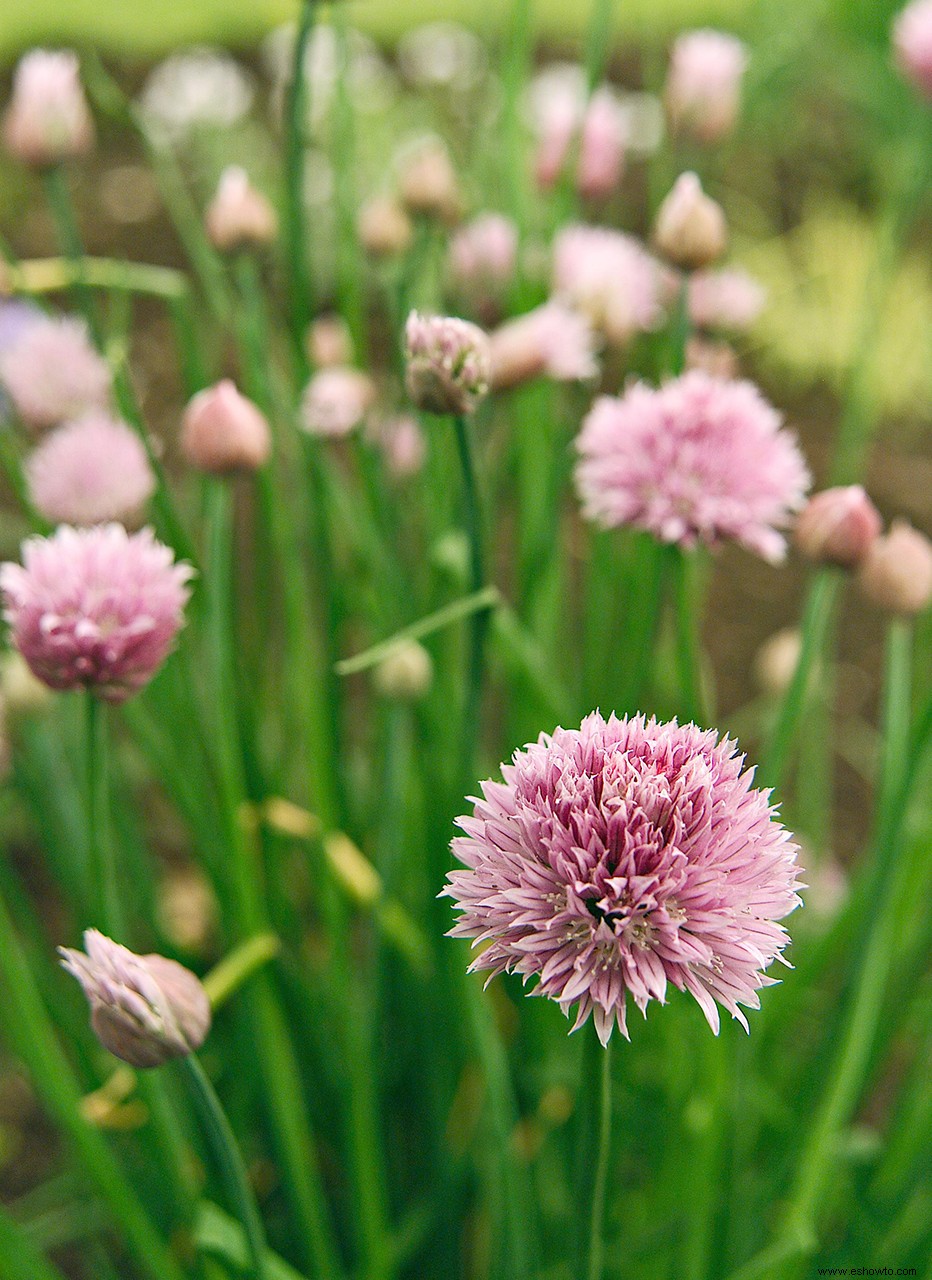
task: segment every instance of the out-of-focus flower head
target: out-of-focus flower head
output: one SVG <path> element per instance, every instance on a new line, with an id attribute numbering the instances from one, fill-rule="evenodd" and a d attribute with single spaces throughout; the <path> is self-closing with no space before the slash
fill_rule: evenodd
<path id="1" fill-rule="evenodd" d="M 433 662 L 427 650 L 416 640 L 399 641 L 375 668 L 373 674 L 373 683 L 380 696 L 393 701 L 412 701 L 421 698 L 429 691 L 433 677 Z"/>
<path id="2" fill-rule="evenodd" d="M 301 425 L 310 435 L 333 439 L 345 437 L 361 425 L 375 402 L 376 390 L 372 379 L 362 371 L 348 367 L 331 367 L 320 370 L 312 376 L 305 389 L 301 404 Z"/>
<path id="3" fill-rule="evenodd" d="M 874 539 L 860 566 L 858 582 L 865 595 L 876 604 L 892 613 L 907 617 L 915 616 L 926 609 L 932 599 L 932 542 L 927 536 L 903 521 L 894 521 L 888 533 Z"/>
<path id="4" fill-rule="evenodd" d="M 448 258 L 450 275 L 459 294 L 476 297 L 499 294 L 509 283 L 514 275 L 518 246 L 518 229 L 512 219 L 499 213 L 485 212 L 478 215 L 458 229 L 451 241 Z"/>
<path id="5" fill-rule="evenodd" d="M 894 51 L 897 64 L 903 74 L 924 97 L 932 99 L 932 0 L 914 0 L 895 17 L 892 33 Z"/>
<path id="6" fill-rule="evenodd" d="M 193 569 L 185 563 L 174 563 L 172 550 L 156 541 L 149 528 L 131 535 L 118 523 L 83 529 L 61 526 L 50 538 L 32 537 L 22 544 L 23 565 L 7 562 L 0 567 L 0 588 L 4 601 L 4 617 L 10 626 L 13 642 L 36 676 L 55 690 L 86 688 L 107 701 L 120 703 L 149 683 L 171 650 L 182 624 Z"/>
<path id="7" fill-rule="evenodd" d="M 592 94 L 584 114 L 580 137 L 576 182 L 578 190 L 584 198 L 599 199 L 608 197 L 617 188 L 622 176 L 628 137 L 628 120 L 614 92 L 605 85 Z"/>
<path id="8" fill-rule="evenodd" d="M 44 317 L 25 326 L 12 344 L 0 352 L 0 380 L 18 414 L 28 425 L 39 428 L 52 426 L 83 414 L 87 410 L 104 408 L 108 402 L 112 378 L 108 364 L 92 346 L 84 320 L 71 317 Z"/>
<path id="9" fill-rule="evenodd" d="M 376 435 L 376 442 L 382 451 L 389 473 L 397 480 L 407 479 L 422 470 L 426 456 L 426 440 L 418 420 L 412 414 L 401 414 L 390 418 L 379 424 Z"/>
<path id="10" fill-rule="evenodd" d="M 690 134 L 701 142 L 711 143 L 721 140 L 733 130 L 739 112 L 741 83 L 748 59 L 747 49 L 741 41 L 729 34 L 709 29 L 689 31 L 678 37 L 672 48 L 665 91 L 665 103 L 673 128 Z"/>
<path id="11" fill-rule="evenodd" d="M 373 197 L 360 210 L 357 221 L 357 229 L 361 244 L 369 255 L 377 259 L 391 258 L 401 255 L 410 247 L 413 237 L 413 225 L 406 211 L 399 201 L 392 196 L 382 195 Z"/>
<path id="12" fill-rule="evenodd" d="M 662 319 L 660 267 L 639 241 L 618 231 L 599 227 L 572 225 L 559 232 L 553 246 L 553 285 L 555 293 L 586 314 L 595 328 L 601 331 L 609 342 L 624 346 L 636 333 L 654 330 Z"/>
<path id="13" fill-rule="evenodd" d="M 339 314 L 333 313 L 320 316 L 312 322 L 308 330 L 306 344 L 308 356 L 313 367 L 320 368 L 349 365 L 353 358 L 353 346 L 352 337 L 347 323 Z"/>
<path id="14" fill-rule="evenodd" d="M 861 485 L 829 488 L 812 496 L 798 517 L 793 532 L 793 539 L 796 546 L 806 557 L 817 562 L 853 569 L 862 563 L 882 529 L 881 517 Z"/>
<path id="15" fill-rule="evenodd" d="M 802 646 L 802 636 L 798 628 L 792 627 L 778 630 L 762 644 L 755 656 L 753 670 L 758 685 L 764 693 L 774 698 L 782 697 L 786 692 L 798 667 Z"/>
<path id="16" fill-rule="evenodd" d="M 728 237 L 727 223 L 722 208 L 704 192 L 696 173 L 688 172 L 680 175 L 659 208 L 654 227 L 654 244 L 667 261 L 687 271 L 708 267 L 724 254 Z"/>
<path id="17" fill-rule="evenodd" d="M 85 526 L 114 521 L 130 524 L 137 522 L 156 487 L 156 481 L 144 446 L 137 433 L 125 423 L 99 411 L 93 411 L 50 432 L 26 459 L 24 471 L 31 502 L 38 513 L 51 523 L 64 523 Z"/>
<path id="18" fill-rule="evenodd" d="M 441 21 L 420 25 L 405 33 L 399 41 L 397 52 L 398 65 L 405 80 L 420 89 L 447 89 L 457 93 L 467 93 L 481 85 L 488 68 L 488 54 L 482 41 L 471 31 L 459 24 Z"/>
<path id="19" fill-rule="evenodd" d="M 699 328 L 739 333 L 749 329 L 758 318 L 766 302 L 766 293 L 762 285 L 743 269 L 727 267 L 719 270 L 697 271 L 690 276 L 687 287 L 689 316 L 692 324 Z"/>
<path id="20" fill-rule="evenodd" d="M 255 94 L 253 78 L 239 62 L 226 52 L 214 48 L 197 46 L 172 55 L 153 70 L 147 79 L 140 98 L 140 106 L 153 137 L 162 142 L 179 142 L 199 128 L 228 129 L 245 117 L 251 108 Z"/>
<path id="21" fill-rule="evenodd" d="M 732 539 L 771 562 L 779 561 L 785 553 L 785 539 L 780 532 L 803 503 L 810 476 L 793 434 L 782 428 L 780 416 L 751 382 L 718 380 L 700 371 L 692 371 L 656 389 L 639 382 L 620 397 L 600 397 L 584 421 L 577 443 L 576 483 L 586 517 L 607 528 L 628 525 L 643 529 L 662 541 L 690 547 L 698 543 L 712 545 Z"/>
<path id="22" fill-rule="evenodd" d="M 211 243 L 223 253 L 249 247 L 263 247 L 273 242 L 277 234 L 278 222 L 276 212 L 268 198 L 252 184 L 246 171 L 241 166 L 228 166 L 221 174 L 216 192 L 205 212 L 205 226 Z"/>
<path id="23" fill-rule="evenodd" d="M 343 38 L 330 23 L 316 23 L 304 55 L 304 77 L 314 88 L 308 99 L 307 129 L 314 131 L 325 121 L 331 110 L 336 89 L 343 74 L 355 110 L 368 115 L 385 112 L 395 100 L 398 90 L 397 77 L 372 39 L 356 29 L 346 31 L 345 59 L 341 43 Z M 281 116 L 286 93 L 292 78 L 297 27 L 294 23 L 275 28 L 262 43 L 262 58 L 265 70 L 272 83 L 272 103 L 275 116 Z"/>
<path id="24" fill-rule="evenodd" d="M 430 316 L 411 311 L 406 324 L 406 388 L 413 404 L 430 413 L 462 415 L 471 413 L 489 390 L 491 369 L 489 337 L 478 326 L 457 317 Z"/>
<path id="25" fill-rule="evenodd" d="M 28 326 L 38 320 L 44 319 L 45 313 L 33 303 L 16 298 L 0 298 L 0 355 L 17 342 Z M 9 413 L 10 403 L 2 384 L 2 374 L 0 374 L 0 425 L 4 422 Z"/>
<path id="26" fill-rule="evenodd" d="M 84 931 L 84 951 L 59 947 L 63 967 L 78 980 L 91 1007 L 91 1025 L 99 1041 L 115 1056 L 137 1068 L 151 1068 L 198 1050 L 206 1037 L 211 1021 L 210 1003 L 203 985 L 193 973 L 175 961 L 156 954 L 139 956 L 94 929 Z"/>
<path id="27" fill-rule="evenodd" d="M 451 936 L 470 938 L 481 950 L 471 967 L 495 975 L 508 970 L 538 980 L 536 991 L 555 1000 L 567 1015 L 576 1006 L 575 1030 L 591 1016 L 603 1045 L 617 1026 L 625 1037 L 628 996 L 643 1014 L 652 999 L 664 1004 L 669 984 L 692 995 L 717 1034 L 720 1004 L 747 1029 L 742 1007 L 759 1008 L 758 990 L 774 981 L 764 973 L 789 941 L 779 920 L 799 905 L 796 847 L 776 818 L 767 792 L 755 789 L 733 742 L 691 725 L 603 717 L 594 711 L 576 731 L 559 728 L 514 754 L 511 765 L 502 765 L 503 782 L 484 781 L 472 815 L 457 820 L 465 834 L 453 840 L 453 852 L 468 870 L 451 872 L 446 892 L 461 912 Z"/>
<path id="28" fill-rule="evenodd" d="M 241 394 L 231 380 L 226 379 L 197 393 L 189 402 L 184 411 L 180 444 L 185 460 L 199 470 L 216 475 L 256 471 L 264 465 L 271 452 L 271 433 L 268 422 L 258 406 Z"/>
<path id="29" fill-rule="evenodd" d="M 454 225 L 462 215 L 462 198 L 457 174 L 445 143 L 435 135 L 428 135 L 409 142 L 399 152 L 396 161 L 400 198 L 406 210 L 412 215 L 436 219 L 448 225 Z"/>
<path id="30" fill-rule="evenodd" d="M 598 371 L 596 358 L 597 341 L 591 325 L 586 316 L 557 299 L 552 299 L 541 306 L 502 325 L 490 335 L 492 369 L 491 382 L 493 389 L 499 390 L 520 384 L 536 377 L 545 376 L 557 381 L 580 381 L 595 377 Z"/>
<path id="31" fill-rule="evenodd" d="M 36 49 L 25 55 L 18 64 L 14 77 L 12 98 L 3 118 L 3 139 L 8 152 L 24 164 L 38 168 L 48 167 L 87 152 L 93 144 L 94 132 L 93 123 L 80 80 L 78 56 L 70 51 L 49 51 Z"/>
<path id="32" fill-rule="evenodd" d="M 618 93 L 608 85 L 601 85 L 588 97 L 584 69 L 576 63 L 555 63 L 547 67 L 532 80 L 528 94 L 528 112 L 537 140 L 534 167 L 535 178 L 539 186 L 547 190 L 555 184 L 567 163 L 574 143 L 578 141 L 576 184 L 580 194 L 587 198 L 600 198 L 611 194 L 621 179 L 631 128 L 632 116 Z"/>

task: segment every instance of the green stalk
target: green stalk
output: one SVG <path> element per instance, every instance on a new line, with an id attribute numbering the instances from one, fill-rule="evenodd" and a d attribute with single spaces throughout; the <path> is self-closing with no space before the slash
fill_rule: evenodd
<path id="1" fill-rule="evenodd" d="M 81 1111 L 81 1092 L 59 1045 L 35 981 L 4 903 L 0 900 L 0 972 L 4 994 L 0 1009 L 9 1045 L 26 1066 L 38 1096 L 47 1113 L 67 1135 L 79 1161 L 93 1186 L 106 1203 L 139 1265 L 152 1280 L 186 1280 L 178 1264 L 153 1227 L 146 1212 L 98 1130 L 85 1121 Z"/>
<path id="2" fill-rule="evenodd" d="M 186 1076 L 210 1146 L 220 1171 L 230 1203 L 235 1210 L 244 1229 L 248 1253 L 248 1267 L 246 1273 L 250 1280 L 270 1280 L 271 1273 L 267 1263 L 267 1247 L 262 1222 L 243 1161 L 228 1121 L 211 1083 L 196 1056 L 192 1054 L 180 1059 L 180 1065 Z"/>
<path id="3" fill-rule="evenodd" d="M 102 931 L 125 942 L 126 925 L 110 826 L 108 788 L 108 753 L 109 747 L 106 706 L 88 689 L 83 695 L 85 704 L 85 747 L 86 809 L 89 858 L 94 891 L 97 896 L 99 921 Z"/>
<path id="4" fill-rule="evenodd" d="M 474 614 L 471 618 L 465 694 L 463 708 L 462 771 L 466 786 L 472 786 L 474 781 L 475 758 L 480 731 L 484 645 L 488 619 L 487 613 L 483 611 Z M 454 416 L 454 428 L 463 484 L 464 514 L 470 554 L 470 589 L 473 594 L 480 592 L 484 585 L 481 519 L 477 483 L 470 438 L 469 422 L 464 416 Z"/>
<path id="5" fill-rule="evenodd" d="M 523 90 L 528 80 L 533 56 L 533 20 L 534 0 L 513 0 L 511 24 L 507 54 L 502 74 L 503 98 L 501 117 L 501 130 L 505 141 L 501 152 L 506 169 L 501 175 L 501 189 L 508 193 L 508 211 L 519 226 L 526 226 L 527 197 L 520 103 Z"/>
<path id="6" fill-rule="evenodd" d="M 335 4 L 331 9 L 338 61 L 338 72 L 333 110 L 333 168 L 338 242 L 337 251 L 337 286 L 341 312 L 349 328 L 356 353 L 362 353 L 365 345 L 365 307 L 363 293 L 365 271 L 356 226 L 358 199 L 354 178 L 357 167 L 355 151 L 355 120 L 349 81 L 349 21 L 345 4 Z"/>
<path id="7" fill-rule="evenodd" d="M 63 253 L 74 271 L 74 281 L 73 290 L 76 303 L 86 319 L 90 331 L 97 345 L 101 343 L 101 329 L 93 297 L 84 278 L 83 260 L 84 250 L 67 183 L 67 175 L 61 164 L 48 168 L 44 173 L 46 196 L 55 226 L 58 240 Z"/>
<path id="8" fill-rule="evenodd" d="M 606 1194 L 611 1146 L 612 1090 L 612 1066 L 611 1041 L 602 1049 L 598 1085 L 598 1130 L 596 1162 L 591 1194 L 588 1257 L 586 1276 L 588 1280 L 602 1280 L 604 1273 L 604 1239 Z M 582 1199 L 580 1208 L 586 1203 Z"/>
<path id="9" fill-rule="evenodd" d="M 765 785 L 777 788 L 783 781 L 793 743 L 806 707 L 812 676 L 819 660 L 823 659 L 826 641 L 831 631 L 831 623 L 840 586 L 840 575 L 833 569 L 825 568 L 818 571 L 810 586 L 805 605 L 801 627 L 801 649 L 796 669 L 762 753 L 760 777 Z"/>
<path id="10" fill-rule="evenodd" d="M 697 628 L 698 601 L 695 579 L 698 566 L 695 553 L 681 551 L 677 546 L 671 552 L 672 583 L 675 635 L 675 650 L 683 718 L 702 727 L 706 720 L 702 683 L 701 652 Z"/>
<path id="11" fill-rule="evenodd" d="M 313 310 L 311 279 L 307 255 L 304 198 L 305 148 L 305 123 L 307 116 L 309 95 L 305 75 L 305 59 L 315 20 L 315 0 L 303 0 L 292 62 L 292 76 L 285 100 L 285 216 L 284 221 L 285 255 L 289 270 L 289 287 L 293 343 L 302 377 L 307 371 L 307 359 L 304 348 L 304 335 Z"/>

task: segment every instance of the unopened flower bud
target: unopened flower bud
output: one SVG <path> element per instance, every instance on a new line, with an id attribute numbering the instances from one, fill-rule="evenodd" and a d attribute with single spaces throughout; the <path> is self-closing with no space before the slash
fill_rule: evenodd
<path id="1" fill-rule="evenodd" d="M 664 97 L 671 124 L 675 130 L 688 133 L 701 142 L 713 143 L 727 136 L 734 127 L 739 110 L 741 81 L 748 59 L 746 47 L 735 36 L 712 30 L 697 30 L 682 34 L 673 45 Z"/>
<path id="2" fill-rule="evenodd" d="M 875 539 L 880 535 L 882 526 L 880 515 L 861 485 L 829 488 L 814 495 L 798 517 L 793 534 L 795 545 L 808 559 L 852 569 L 863 561 Z"/>
<path id="3" fill-rule="evenodd" d="M 361 245 L 367 254 L 378 260 L 402 255 L 410 247 L 413 237 L 413 227 L 411 221 L 402 205 L 392 197 L 380 196 L 374 198 L 364 205 L 358 216 L 357 229 Z"/>
<path id="4" fill-rule="evenodd" d="M 913 0 L 895 18 L 893 28 L 893 45 L 897 64 L 901 72 L 920 93 L 927 98 L 932 99 L 932 0 Z"/>
<path id="5" fill-rule="evenodd" d="M 187 405 L 183 417 L 180 445 L 185 459 L 197 469 L 216 475 L 258 470 L 268 459 L 271 449 L 271 434 L 266 418 L 255 404 L 241 394 L 231 380 L 227 379 L 196 394 Z"/>
<path id="6" fill-rule="evenodd" d="M 88 151 L 93 143 L 94 131 L 91 117 L 80 81 L 78 58 L 73 52 L 34 50 L 23 57 L 15 72 L 12 98 L 3 119 L 3 138 L 8 151 L 23 164 L 38 168 L 49 167 Z"/>
<path id="7" fill-rule="evenodd" d="M 579 157 L 576 180 L 578 190 L 584 198 L 594 199 L 607 198 L 615 190 L 622 176 L 628 132 L 626 119 L 613 92 L 605 86 L 593 93 L 584 116 L 579 147 Z"/>
<path id="8" fill-rule="evenodd" d="M 681 175 L 659 208 L 654 229 L 654 243 L 668 261 L 686 270 L 694 270 L 708 266 L 721 256 L 727 244 L 727 226 L 724 213 L 720 206 L 703 192 L 700 181 L 696 174 L 689 172 Z"/>
<path id="9" fill-rule="evenodd" d="M 901 520 L 893 523 L 889 533 L 875 539 L 860 566 L 858 582 L 863 591 L 873 602 L 895 614 L 913 616 L 924 610 L 932 599 L 932 542 L 923 534 Z"/>
<path id="10" fill-rule="evenodd" d="M 426 316 L 414 311 L 408 317 L 405 331 L 407 368 L 406 389 L 417 408 L 433 413 L 463 415 L 471 413 L 488 392 L 491 376 L 491 359 L 489 338 L 478 326 L 457 317 Z"/>
<path id="11" fill-rule="evenodd" d="M 423 140 L 403 154 L 399 163 L 399 187 L 402 203 L 409 213 L 438 220 L 447 224 L 455 224 L 462 214 L 462 203 L 457 176 L 447 149 L 440 139 L 431 137 Z"/>
<path id="12" fill-rule="evenodd" d="M 386 699 L 400 701 L 412 701 L 423 697 L 430 688 L 433 675 L 433 664 L 430 655 L 424 647 L 416 641 L 404 640 L 397 643 L 389 654 L 378 664 L 373 674 L 374 685 L 378 693 Z"/>
<path id="13" fill-rule="evenodd" d="M 272 243 L 277 235 L 278 223 L 276 212 L 266 196 L 252 185 L 245 170 L 238 166 L 228 166 L 221 175 L 217 190 L 205 213 L 205 224 L 208 236 L 215 248 L 222 252 L 228 252 L 249 247 L 261 247 Z"/>
<path id="14" fill-rule="evenodd" d="M 310 435 L 325 438 L 338 439 L 348 435 L 362 424 L 377 398 L 375 384 L 367 374 L 355 368 L 333 367 L 323 369 L 312 376 L 304 391 L 301 404 L 301 426 Z"/>
<path id="15" fill-rule="evenodd" d="M 781 697 L 787 690 L 798 667 L 802 644 L 801 634 L 797 628 L 785 628 L 776 632 L 763 643 L 755 656 L 753 668 L 757 683 L 763 692 L 775 698 Z"/>
<path id="16" fill-rule="evenodd" d="M 352 338 L 346 322 L 338 315 L 325 315 L 314 321 L 309 328 L 307 335 L 307 353 L 314 368 L 325 368 L 350 365 L 353 357 Z"/>
<path id="17" fill-rule="evenodd" d="M 156 954 L 139 956 L 93 929 L 84 932 L 84 952 L 59 947 L 63 967 L 79 981 L 91 1007 L 91 1025 L 102 1045 L 119 1058 L 137 1068 L 157 1067 L 176 1057 L 186 1056 L 200 1048 L 210 1027 L 211 1013 L 208 996 L 197 976 L 176 962 Z"/>

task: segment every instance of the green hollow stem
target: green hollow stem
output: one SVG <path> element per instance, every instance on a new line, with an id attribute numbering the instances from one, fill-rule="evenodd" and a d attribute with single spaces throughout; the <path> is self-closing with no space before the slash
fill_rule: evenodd
<path id="1" fill-rule="evenodd" d="M 470 624 L 465 693 L 463 708 L 462 769 L 466 784 L 472 786 L 480 727 L 484 647 L 488 621 L 488 613 L 481 611 L 473 614 Z M 479 494 L 470 436 L 470 425 L 466 417 L 454 416 L 454 430 L 462 477 L 464 517 L 469 546 L 470 586 L 472 594 L 480 592 L 484 585 L 484 568 Z"/>
<path id="2" fill-rule="evenodd" d="M 589 1220 L 589 1238 L 586 1276 L 588 1280 L 603 1280 L 605 1247 L 605 1217 L 607 1186 L 611 1145 L 612 1099 L 612 1069 L 611 1040 L 599 1056 L 598 1083 L 591 1082 L 591 1086 L 598 1089 L 598 1105 L 596 1163 L 592 1179 Z"/>
<path id="3" fill-rule="evenodd" d="M 85 759 L 86 811 L 89 863 L 93 880 L 91 901 L 96 897 L 100 928 L 109 935 L 125 941 L 125 924 L 118 870 L 110 828 L 108 782 L 108 763 L 109 739 L 106 706 L 89 690 L 83 694 L 85 705 Z"/>
<path id="4" fill-rule="evenodd" d="M 505 143 L 502 150 L 502 157 L 507 169 L 501 176 L 501 189 L 508 193 L 508 210 L 519 226 L 526 225 L 526 211 L 528 194 L 522 150 L 522 120 L 520 106 L 522 91 L 528 80 L 533 54 L 533 22 L 534 0 L 513 0 L 512 14 L 507 51 L 502 77 L 504 94 L 501 115 L 501 128 Z"/>
<path id="5" fill-rule="evenodd" d="M 592 5 L 586 39 L 586 83 L 590 95 L 603 77 L 611 51 L 611 36 L 613 21 L 613 13 L 617 0 L 592 0 Z"/>
<path id="6" fill-rule="evenodd" d="M 801 649 L 795 671 L 762 752 L 761 779 L 765 785 L 778 788 L 784 778 L 794 741 L 806 708 L 812 679 L 817 664 L 823 658 L 827 639 L 831 633 L 831 622 L 835 609 L 841 580 L 837 571 L 827 568 L 819 570 L 811 584 L 806 600 L 801 627 Z"/>
<path id="7" fill-rule="evenodd" d="M 307 251 L 304 196 L 305 154 L 305 128 L 309 104 L 309 94 L 305 71 L 306 56 L 315 21 L 315 0 L 303 0 L 293 55 L 291 80 L 287 91 L 285 107 L 285 215 L 283 225 L 286 259 L 289 269 L 289 290 L 293 345 L 302 376 L 306 371 L 307 361 L 304 346 L 304 334 L 313 311 L 311 280 Z"/>
<path id="8" fill-rule="evenodd" d="M 144 1208 L 99 1131 L 89 1124 L 81 1112 L 81 1091 L 57 1039 L 34 978 L 4 903 L 0 900 L 0 976 L 5 997 L 0 1004 L 0 1018 L 9 1044 L 26 1066 L 38 1096 L 50 1117 L 65 1133 L 92 1186 L 109 1207 L 111 1215 L 137 1260 L 140 1271 L 154 1280 L 186 1280 L 179 1265 L 154 1228 Z"/>
<path id="9" fill-rule="evenodd" d="M 701 650 L 698 632 L 698 593 L 696 581 L 698 566 L 694 553 L 684 552 L 675 547 L 671 554 L 671 585 L 674 616 L 675 650 L 680 696 L 680 706 L 684 718 L 702 727 L 707 719 L 704 702 L 701 662 Z"/>
<path id="10" fill-rule="evenodd" d="M 898 619 L 890 625 L 887 642 L 881 766 L 872 849 L 876 890 L 871 914 L 840 1031 L 837 1051 L 814 1120 L 806 1129 L 807 1136 L 784 1217 L 783 1240 L 803 1254 L 815 1246 L 818 1214 L 834 1166 L 838 1134 L 853 1112 L 864 1084 L 896 942 L 896 924 L 901 904 L 903 863 L 896 860 L 895 836 L 901 823 L 902 782 L 907 773 L 910 742 L 910 714 L 912 631 L 910 623 Z"/>
<path id="11" fill-rule="evenodd" d="M 100 345 L 102 334 L 93 296 L 85 281 L 83 265 L 84 250 L 67 183 L 67 175 L 62 165 L 55 165 L 44 172 L 46 196 L 54 223 L 59 244 L 74 273 L 73 286 L 74 299 L 85 318 L 96 343 Z"/>
<path id="12" fill-rule="evenodd" d="M 261 1218 L 242 1158 L 228 1120 L 212 1085 L 197 1057 L 192 1054 L 180 1060 L 180 1065 L 186 1077 L 210 1147 L 222 1177 L 228 1199 L 243 1227 L 247 1244 L 248 1264 L 245 1274 L 251 1280 L 271 1280 L 271 1272 L 267 1264 L 267 1247 Z"/>

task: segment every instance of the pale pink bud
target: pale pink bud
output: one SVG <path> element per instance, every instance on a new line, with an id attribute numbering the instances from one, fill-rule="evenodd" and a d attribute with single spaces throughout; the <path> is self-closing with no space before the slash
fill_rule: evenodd
<path id="1" fill-rule="evenodd" d="M 35 167 L 51 166 L 88 151 L 93 143 L 93 124 L 80 81 L 78 58 L 73 52 L 34 50 L 22 58 L 15 72 L 12 98 L 3 119 L 3 138 L 8 151 L 22 163 Z"/>
<path id="2" fill-rule="evenodd" d="M 492 371 L 491 386 L 499 390 L 518 385 L 536 377 L 545 376 L 557 381 L 585 380 L 594 377 L 598 370 L 595 357 L 596 339 L 590 322 L 584 315 L 557 300 L 553 300 L 504 324 L 490 335 Z"/>
<path id="3" fill-rule="evenodd" d="M 205 1039 L 211 1023 L 210 1001 L 202 984 L 194 974 L 177 962 L 156 954 L 138 955 L 91 928 L 83 933 L 85 952 L 59 947 L 63 967 L 79 981 L 91 1008 L 91 1025 L 101 1044 L 117 1057 L 137 1068 L 152 1068 L 196 1051 Z"/>
<path id="4" fill-rule="evenodd" d="M 923 534 L 902 521 L 895 521 L 888 534 L 875 539 L 860 567 L 858 582 L 865 594 L 875 603 L 893 613 L 911 616 L 923 611 L 932 599 L 932 542 Z"/>
<path id="5" fill-rule="evenodd" d="M 85 323 L 73 317 L 43 317 L 25 326 L 11 345 L 0 352 L 0 379 L 17 412 L 26 424 L 39 428 L 51 426 L 78 416 L 89 410 L 106 407 L 112 381 L 109 366 L 91 344 Z"/>
<path id="6" fill-rule="evenodd" d="M 896 61 L 901 72 L 922 95 L 932 99 L 932 0 L 915 0 L 903 9 L 894 20 L 892 37 Z"/>
<path id="7" fill-rule="evenodd" d="M 390 419 L 381 425 L 378 434 L 378 443 L 383 453 L 388 470 L 395 479 L 402 480 L 417 474 L 422 468 L 426 457 L 426 441 L 420 425 L 416 418 L 408 413 Z"/>
<path id="8" fill-rule="evenodd" d="M 717 378 L 728 380 L 737 378 L 739 374 L 739 363 L 735 350 L 725 342 L 715 341 L 694 334 L 687 341 L 685 353 L 685 365 L 688 370 L 699 369 Z"/>
<path id="9" fill-rule="evenodd" d="M 433 665 L 430 655 L 422 645 L 412 639 L 398 642 L 374 670 L 373 677 L 376 690 L 385 699 L 399 701 L 412 701 L 423 697 L 429 690 L 433 676 Z"/>
<path id="10" fill-rule="evenodd" d="M 755 656 L 753 670 L 758 685 L 766 693 L 776 698 L 781 697 L 787 690 L 798 667 L 802 643 L 800 631 L 796 628 L 784 628 L 773 634 L 763 643 Z"/>
<path id="11" fill-rule="evenodd" d="M 658 210 L 654 230 L 654 243 L 668 261 L 689 271 L 708 266 L 722 255 L 727 244 L 728 233 L 724 212 L 718 204 L 704 193 L 699 179 L 695 173 L 687 172 L 680 176 Z"/>
<path id="12" fill-rule="evenodd" d="M 301 425 L 308 434 L 324 438 L 343 438 L 363 423 L 376 398 L 376 390 L 371 378 L 360 370 L 346 367 L 333 367 L 321 370 L 311 378 L 304 391 L 301 406 Z"/>
<path id="13" fill-rule="evenodd" d="M 357 223 L 357 230 L 362 247 L 372 257 L 378 259 L 392 258 L 404 254 L 411 245 L 413 237 L 413 227 L 406 211 L 398 201 L 389 196 L 378 196 L 370 200 L 360 211 Z"/>
<path id="14" fill-rule="evenodd" d="M 188 403 L 183 416 L 180 442 L 181 450 L 187 462 L 198 469 L 217 476 L 240 471 L 256 471 L 265 464 L 271 451 L 271 435 L 269 425 L 264 415 L 254 403 L 242 395 L 231 380 L 227 379 L 199 392 Z"/>
<path id="15" fill-rule="evenodd" d="M 352 337 L 346 322 L 338 315 L 326 315 L 320 317 L 311 324 L 307 336 L 307 351 L 312 365 L 316 368 L 325 368 L 350 365 L 353 355 Z"/>
<path id="16" fill-rule="evenodd" d="M 125 423 L 100 412 L 92 412 L 49 433 L 26 460 L 24 470 L 30 497 L 35 510 L 50 522 L 86 526 L 116 520 L 128 525 L 136 522 L 156 487 L 156 481 L 144 446 L 138 434 Z"/>
<path id="17" fill-rule="evenodd" d="M 487 335 L 476 325 L 456 317 L 426 316 L 412 310 L 406 324 L 406 388 L 414 404 L 420 409 L 437 414 L 467 415 L 489 391 L 491 372 L 490 344 Z"/>
<path id="18" fill-rule="evenodd" d="M 720 140 L 732 131 L 736 122 L 740 103 L 740 85 L 747 63 L 747 51 L 742 42 L 727 33 L 704 29 L 685 33 L 677 39 L 672 49 L 665 92 L 665 103 L 674 128 L 690 134 L 701 142 L 710 143 Z"/>
<path id="19" fill-rule="evenodd" d="M 622 176 L 628 133 L 626 120 L 613 93 L 604 86 L 592 95 L 585 113 L 581 132 L 576 180 L 578 190 L 583 197 L 594 199 L 607 197 L 616 189 Z"/>
<path id="20" fill-rule="evenodd" d="M 799 515 L 793 533 L 794 543 L 804 556 L 815 561 L 853 569 L 862 563 L 871 546 L 881 533 L 882 522 L 879 514 L 861 485 L 829 488 L 814 495 Z"/>
<path id="21" fill-rule="evenodd" d="M 512 219 L 500 214 L 488 212 L 480 214 L 458 230 L 451 241 L 449 253 L 449 268 L 454 284 L 461 293 L 473 296 L 500 292 L 512 279 L 515 268 L 518 244 L 518 230 Z"/>
<path id="22" fill-rule="evenodd" d="M 446 147 L 439 138 L 431 137 L 422 140 L 405 151 L 399 159 L 399 188 L 402 202 L 409 213 L 439 220 L 448 224 L 455 224 L 461 216 L 462 203 L 457 175 Z"/>
<path id="23" fill-rule="evenodd" d="M 223 253 L 249 247 L 261 247 L 272 243 L 277 235 L 278 223 L 276 212 L 267 197 L 252 185 L 245 170 L 238 166 L 228 166 L 221 175 L 217 190 L 205 213 L 205 224 L 208 236 L 215 248 Z"/>

